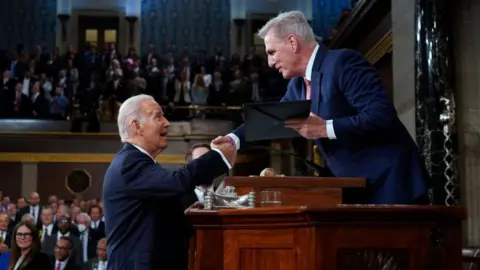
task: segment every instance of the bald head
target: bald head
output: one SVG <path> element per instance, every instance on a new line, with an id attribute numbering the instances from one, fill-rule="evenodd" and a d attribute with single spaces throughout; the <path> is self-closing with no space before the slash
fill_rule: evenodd
<path id="1" fill-rule="evenodd" d="M 30 205 L 35 206 L 37 206 L 40 202 L 40 197 L 38 193 L 37 192 L 33 192 L 30 194 L 29 201 Z"/>

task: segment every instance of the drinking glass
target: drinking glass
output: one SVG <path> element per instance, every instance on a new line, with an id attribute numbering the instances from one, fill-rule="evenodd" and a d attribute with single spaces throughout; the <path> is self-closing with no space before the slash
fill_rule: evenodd
<path id="1" fill-rule="evenodd" d="M 281 206 L 282 202 L 281 193 L 280 191 L 267 190 L 265 191 L 261 191 L 261 200 L 260 202 L 262 207 L 274 207 Z"/>

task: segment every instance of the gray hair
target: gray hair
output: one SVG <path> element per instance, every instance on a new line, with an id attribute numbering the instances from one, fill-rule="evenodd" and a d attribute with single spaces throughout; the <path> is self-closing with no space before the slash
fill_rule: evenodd
<path id="1" fill-rule="evenodd" d="M 91 223 L 91 219 L 89 215 L 87 213 L 83 212 L 81 212 L 81 213 L 77 215 L 76 219 L 77 223 L 79 223 L 78 220 L 83 217 L 87 222 L 87 223 Z"/>
<path id="2" fill-rule="evenodd" d="M 141 108 L 141 102 L 148 100 L 154 100 L 155 99 L 151 96 L 143 94 L 133 96 L 128 99 L 121 104 L 118 114 L 117 122 L 119 130 L 119 134 L 122 142 L 126 142 L 129 138 L 131 134 L 130 135 L 130 130 L 131 122 L 135 120 L 139 121 L 141 124 L 144 120 L 145 116 Z"/>
<path id="3" fill-rule="evenodd" d="M 264 39 L 268 32 L 272 30 L 275 35 L 280 38 L 283 38 L 291 34 L 298 36 L 303 41 L 312 43 L 316 42 L 314 33 L 303 13 L 299 11 L 291 11 L 287 12 L 281 13 L 274 18 L 270 19 L 258 32 L 258 36 L 263 39 Z"/>

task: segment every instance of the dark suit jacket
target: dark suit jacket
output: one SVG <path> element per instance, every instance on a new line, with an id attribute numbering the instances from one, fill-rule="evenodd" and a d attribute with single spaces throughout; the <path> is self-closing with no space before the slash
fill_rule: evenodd
<path id="1" fill-rule="evenodd" d="M 311 111 L 326 120 L 333 120 L 333 127 L 336 139 L 322 139 L 314 140 L 333 174 L 338 177 L 365 177 L 368 181 L 369 185 L 367 197 L 368 203 L 379 204 L 409 204 L 427 193 L 427 181 L 428 175 L 415 143 L 398 117 L 394 106 L 388 97 L 375 68 L 371 66 L 365 58 L 355 51 L 346 49 L 336 50 L 328 50 L 324 45 L 320 45 L 314 62 L 311 80 L 311 98 L 312 102 Z M 281 101 L 305 100 L 306 92 L 305 85 L 302 78 L 294 78 L 289 83 L 287 92 Z M 243 125 L 233 132 L 240 138 L 242 147 L 245 146 Z"/>
<path id="2" fill-rule="evenodd" d="M 93 238 L 96 242 L 97 241 L 105 237 L 105 222 L 101 221 L 100 220 L 98 227 L 94 229 L 90 227 L 89 229 L 90 233 L 89 236 Z M 93 224 L 93 221 L 92 222 Z"/>
<path id="3" fill-rule="evenodd" d="M 79 270 L 81 269 L 80 266 L 77 265 L 73 259 L 69 259 L 63 270 Z M 51 257 L 51 262 L 53 266 L 51 269 L 55 270 L 56 264 L 55 266 L 56 261 L 55 257 Z"/>
<path id="4" fill-rule="evenodd" d="M 21 221 L 22 217 L 26 214 L 30 214 L 30 206 L 27 206 L 18 210 L 16 216 L 16 220 L 17 222 Z M 37 218 L 37 222 L 36 225 L 37 229 L 42 229 L 42 224 L 40 216 L 43 208 L 41 207 L 43 206 L 39 206 L 38 217 L 35 218 Z"/>
<path id="5" fill-rule="evenodd" d="M 33 258 L 24 269 L 25 270 L 52 270 L 53 268 L 51 260 L 51 257 L 44 253 L 40 252 L 36 254 L 35 254 Z"/>
<path id="6" fill-rule="evenodd" d="M 171 270 L 186 269 L 187 249 L 184 241 L 188 227 L 182 207 L 179 201 L 181 196 L 187 192 L 193 190 L 195 186 L 203 184 L 210 184 L 213 179 L 227 172 L 228 168 L 218 152 L 211 151 L 177 170 L 170 170 L 155 162 L 148 156 L 130 144 L 125 144 L 123 148 L 115 157 L 106 172 L 103 188 L 104 213 L 106 222 L 108 269 L 116 270 L 125 269 L 147 270 L 154 269 Z"/>
<path id="7" fill-rule="evenodd" d="M 95 267 L 98 263 L 98 258 L 93 258 L 91 259 L 85 263 L 83 265 L 81 269 L 82 270 L 93 270 L 97 269 Z"/>

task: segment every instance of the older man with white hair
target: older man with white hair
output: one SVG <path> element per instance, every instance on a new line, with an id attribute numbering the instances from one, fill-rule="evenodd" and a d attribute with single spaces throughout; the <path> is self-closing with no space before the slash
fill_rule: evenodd
<path id="1" fill-rule="evenodd" d="M 330 50 L 321 43 L 317 43 L 311 27 L 303 14 L 297 10 L 280 14 L 266 23 L 258 32 L 259 37 L 264 39 L 269 66 L 278 70 L 285 79 L 291 79 L 282 102 L 305 100 L 311 100 L 310 116 L 303 119 L 290 119 L 285 122 L 286 127 L 294 129 L 302 136 L 315 142 L 327 165 L 336 177 L 365 177 L 368 181 L 368 189 L 366 193 L 366 202 L 374 204 L 406 204 L 425 203 L 427 198 L 427 181 L 428 175 L 415 143 L 398 117 L 395 109 L 386 92 L 374 67 L 361 54 L 349 49 Z M 230 142 L 239 149 L 246 146 L 244 127 L 242 126 L 229 135 L 215 139 L 213 143 Z"/>
<path id="2" fill-rule="evenodd" d="M 213 179 L 228 172 L 236 157 L 236 148 L 229 143 L 211 144 L 213 150 L 177 169 L 171 169 L 156 162 L 156 158 L 168 145 L 168 129 L 170 124 L 159 105 L 150 95 L 138 95 L 128 99 L 121 105 L 118 116 L 118 126 L 121 140 L 125 145 L 116 155 L 108 168 L 104 179 L 103 192 L 104 212 L 106 224 L 108 262 L 108 269 L 135 269 L 139 270 L 162 269 L 186 269 L 188 254 L 184 239 L 188 228 L 180 201 L 181 196 L 191 191 L 198 185 L 210 184 Z"/>
<path id="3" fill-rule="evenodd" d="M 89 215 L 81 211 L 76 217 L 76 221 L 80 234 L 79 238 L 82 245 L 83 262 L 86 262 L 92 258 L 96 257 L 96 248 L 97 242 L 90 232 L 91 219 Z"/>

